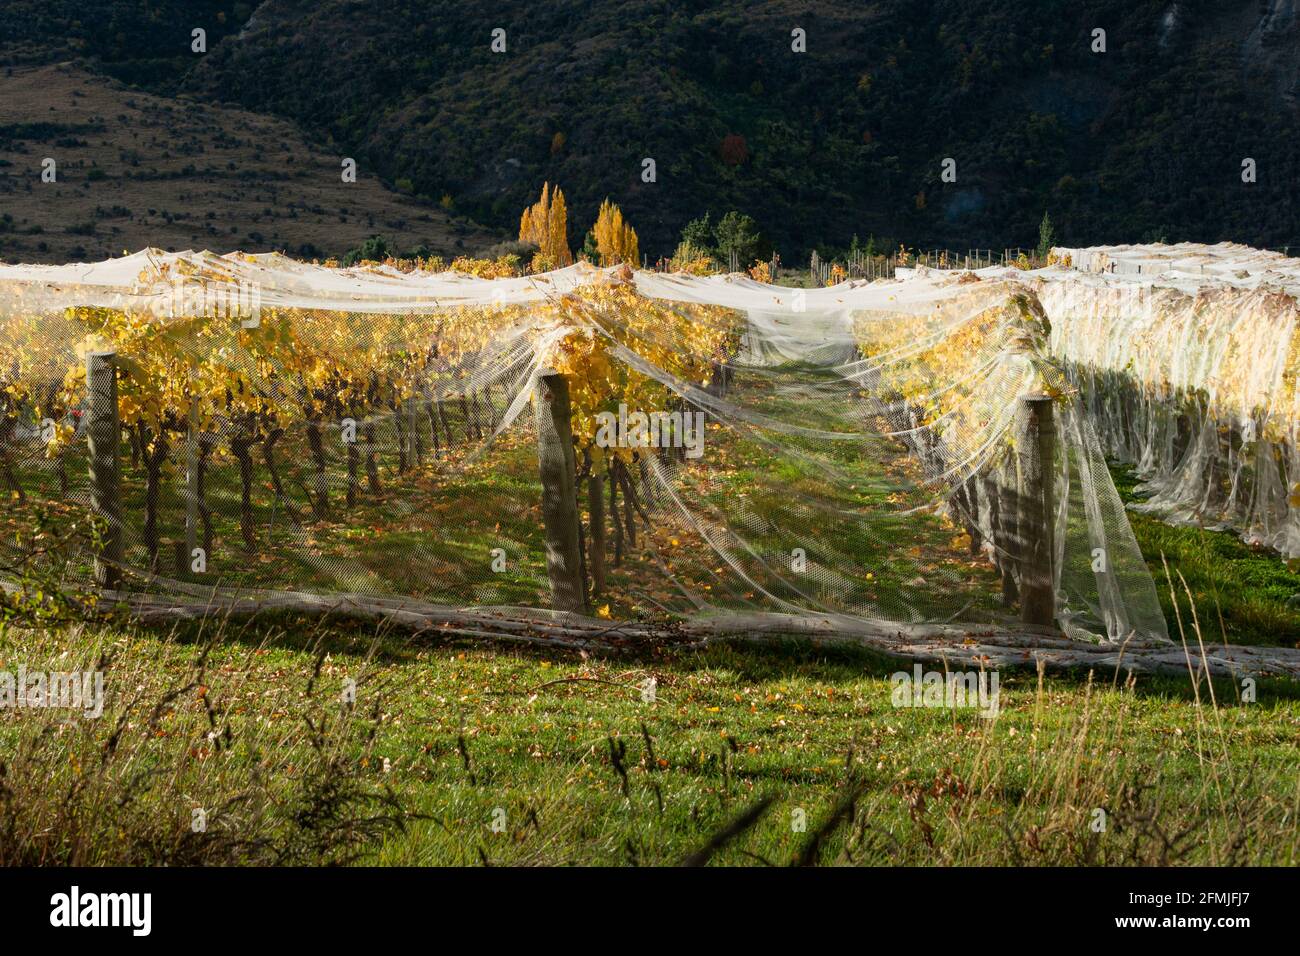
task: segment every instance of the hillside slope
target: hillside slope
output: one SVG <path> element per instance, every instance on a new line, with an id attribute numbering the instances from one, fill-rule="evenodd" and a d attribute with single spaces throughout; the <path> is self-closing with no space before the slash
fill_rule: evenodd
<path id="1" fill-rule="evenodd" d="M 83 9 L 66 0 L 12 0 L 31 15 L 14 19 L 19 36 L 0 50 L 12 62 L 33 62 L 44 50 L 83 55 L 105 72 L 165 94 L 178 90 L 289 118 L 359 156 L 382 178 L 436 202 L 449 195 L 458 210 L 506 230 L 545 179 L 562 182 L 572 203 L 571 240 L 576 246 L 606 194 L 624 205 L 651 256 L 669 251 L 684 222 L 706 211 L 748 211 L 790 262 L 818 243 L 845 245 L 853 234 L 959 248 L 1033 244 L 1044 209 L 1051 211 L 1061 241 L 1074 245 L 1154 239 L 1236 240 L 1262 246 L 1300 245 L 1300 215 L 1295 204 L 1300 37 L 1295 0 L 984 0 L 752 0 L 629 0 L 619 3 L 391 0 L 379 6 L 348 0 L 130 1 Z M 190 53 L 190 30 L 199 24 L 210 30 L 207 54 Z M 1244 158 L 1256 160 L 1258 182 L 1241 182 Z M 657 162 L 657 183 L 640 180 L 645 157 Z M 945 157 L 957 162 L 956 183 L 939 179 Z M 806 31 L 807 53 L 791 52 L 791 32 Z M 492 30 L 506 30 L 507 50 L 491 52 Z M 1106 30 L 1106 53 L 1092 52 L 1095 29 Z"/>
<path id="2" fill-rule="evenodd" d="M 340 154 L 309 140 L 290 122 L 237 109 L 142 93 L 69 64 L 13 69 L 0 83 L 0 260 L 36 262 L 97 260 L 144 248 L 285 251 L 304 257 L 341 255 L 375 233 L 386 235 L 402 251 L 422 245 L 446 255 L 481 248 L 499 238 L 471 223 L 453 220 L 443 209 L 388 189 L 363 164 L 356 183 L 342 183 Z M 56 182 L 42 182 L 42 160 L 56 160 Z"/>
<path id="3" fill-rule="evenodd" d="M 544 178 L 564 183 L 584 223 L 606 192 L 624 203 L 653 253 L 665 251 L 684 221 L 708 208 L 748 210 L 787 253 L 872 232 L 921 244 L 978 245 L 1030 244 L 1044 209 L 1051 210 L 1065 237 L 1093 242 L 1159 238 L 1235 239 L 1270 247 L 1300 238 L 1292 192 L 1300 164 L 1296 152 L 1296 27 L 1291 0 L 1223 4 L 1214 0 L 1037 0 L 1032 5 L 1012 0 L 907 0 L 722 3 L 640 0 L 617 4 L 391 0 L 378 15 L 348 0 L 269 0 L 258 7 L 252 26 L 220 43 L 186 78 L 188 88 L 293 117 L 358 146 L 390 178 L 406 177 L 431 197 L 447 192 L 484 220 L 507 223 Z M 488 46 L 495 26 L 507 30 L 508 52 L 494 55 Z M 944 157 L 957 159 L 958 182 L 939 182 Z M 1257 160 L 1258 183 L 1241 183 L 1241 160 Z M 641 183 L 641 160 L 656 159 L 658 183 Z M 807 54 L 791 52 L 791 30 L 807 30 Z M 1107 53 L 1089 50 L 1095 27 L 1107 30 Z"/>

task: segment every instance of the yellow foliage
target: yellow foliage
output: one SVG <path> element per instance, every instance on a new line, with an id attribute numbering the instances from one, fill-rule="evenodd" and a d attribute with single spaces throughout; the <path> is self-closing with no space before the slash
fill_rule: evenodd
<path id="1" fill-rule="evenodd" d="M 625 348 L 694 387 L 707 385 L 717 364 L 738 347 L 741 323 L 738 313 L 716 307 L 663 303 L 636 295 L 630 269 L 560 297 L 525 304 L 456 306 L 425 312 L 349 312 L 275 305 L 262 308 L 255 324 L 224 312 L 165 318 L 146 310 L 82 307 L 66 309 L 58 333 L 47 315 L 17 311 L 0 318 L 0 405 L 23 405 L 56 425 L 46 453 L 58 454 L 74 439 L 70 415 L 85 404 L 85 355 L 93 349 L 117 353 L 120 421 L 151 445 L 188 432 L 192 414 L 200 431 L 263 438 L 275 430 L 363 417 L 374 410 L 397 410 L 406 399 L 424 400 L 473 388 L 468 377 L 476 356 L 506 335 L 524 336 L 546 352 L 538 360 L 570 375 L 575 431 L 581 449 L 594 451 L 598 411 L 617 409 L 619 403 L 648 410 L 671 408 L 677 394 L 658 381 L 636 372 L 617 351 Z M 517 274 L 516 258 L 492 260 L 459 259 L 452 268 L 489 278 Z M 189 282 L 203 283 L 219 277 L 205 268 L 177 268 Z M 230 455 L 230 448 L 218 446 L 213 455 Z M 609 452 L 630 457 L 630 449 Z"/>
<path id="2" fill-rule="evenodd" d="M 602 266 L 608 266 L 626 263 L 636 266 L 640 264 L 639 242 L 636 232 L 624 219 L 619 207 L 611 203 L 608 198 L 602 203 L 593 231 Z"/>
<path id="3" fill-rule="evenodd" d="M 600 411 L 615 411 L 621 402 L 632 409 L 657 410 L 670 408 L 677 394 L 660 382 L 640 373 L 613 354 L 616 347 L 624 347 L 684 382 L 699 387 L 709 384 L 716 364 L 738 347 L 743 321 L 739 313 L 718 307 L 677 303 L 670 305 L 638 296 L 629 281 L 593 285 L 548 305 L 542 314 L 553 315 L 574 330 L 557 343 L 549 358 L 549 366 L 569 376 L 573 432 L 578 451 L 594 449 L 598 428 L 596 416 Z M 632 449 L 605 449 L 607 455 L 628 459 Z"/>
<path id="4" fill-rule="evenodd" d="M 688 242 L 683 241 L 678 246 L 669 264 L 671 271 L 684 274 L 700 276 L 714 274 L 719 271 L 717 265 L 706 252 L 692 245 Z"/>
<path id="5" fill-rule="evenodd" d="M 496 260 L 477 259 L 461 256 L 453 260 L 449 267 L 453 271 L 464 273 L 486 279 L 507 278 L 522 275 L 521 265 L 518 257 L 512 254 L 499 256 Z"/>
<path id="6" fill-rule="evenodd" d="M 567 243 L 567 206 L 562 190 L 557 186 L 552 193 L 549 183 L 545 183 L 539 201 L 524 211 L 520 221 L 519 241 L 533 243 L 539 248 L 533 263 L 533 271 L 547 271 L 572 265 L 573 258 Z"/>
<path id="7" fill-rule="evenodd" d="M 935 305 L 929 313 L 860 312 L 854 316 L 854 333 L 863 360 L 872 364 L 882 389 L 903 401 L 915 417 L 916 427 L 930 427 L 957 462 L 1006 452 L 1009 432 L 994 444 L 991 431 L 1006 425 L 1007 410 L 1003 395 L 1060 389 L 1059 373 L 1038 359 L 1046 353 L 1050 327 L 1038 301 L 997 282 L 969 284 L 969 292 Z M 935 382 L 955 383 L 936 390 Z"/>

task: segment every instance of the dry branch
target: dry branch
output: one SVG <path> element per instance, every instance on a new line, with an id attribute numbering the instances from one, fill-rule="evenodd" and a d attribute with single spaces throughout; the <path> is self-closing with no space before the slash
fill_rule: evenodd
<path id="1" fill-rule="evenodd" d="M 1180 644 L 1094 644 L 1069 638 L 1052 629 L 1022 626 L 906 625 L 845 617 L 759 613 L 661 623 L 608 621 L 577 614 L 506 607 L 461 608 L 371 595 L 212 589 L 155 578 L 152 583 L 166 586 L 171 594 L 117 591 L 96 591 L 103 604 L 120 607 L 142 623 L 164 623 L 212 618 L 247 619 L 278 614 L 328 618 L 395 627 L 423 637 L 438 636 L 605 653 L 626 653 L 662 649 L 693 650 L 717 643 L 776 645 L 789 640 L 805 640 L 816 646 L 864 648 L 898 660 L 984 667 L 1020 666 L 1067 670 L 1075 669 L 1187 675 L 1189 654 Z M 1300 648 L 1219 646 L 1190 654 L 1192 668 L 1221 676 L 1283 676 L 1300 679 Z M 18 590 L 14 585 L 0 584 L 9 593 Z"/>

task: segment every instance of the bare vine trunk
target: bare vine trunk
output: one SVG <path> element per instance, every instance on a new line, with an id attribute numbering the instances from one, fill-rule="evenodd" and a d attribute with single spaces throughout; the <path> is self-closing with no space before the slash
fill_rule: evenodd
<path id="1" fill-rule="evenodd" d="M 215 447 L 216 437 L 210 434 L 202 434 L 199 440 L 199 454 L 196 466 L 196 490 L 197 508 L 203 530 L 202 536 L 204 553 L 210 557 L 212 553 L 214 534 L 211 511 L 206 498 L 206 474 L 208 462 Z"/>
<path id="2" fill-rule="evenodd" d="M 440 391 L 435 402 L 436 410 L 438 418 L 441 423 L 443 432 L 446 438 L 446 443 L 449 450 L 453 446 L 455 441 L 452 429 L 446 413 L 444 402 Z"/>
<path id="3" fill-rule="evenodd" d="M 0 465 L 6 482 L 20 504 L 26 501 L 24 490 L 13 468 L 9 450 L 11 440 L 17 425 L 17 418 L 6 412 L 0 419 Z"/>
<path id="4" fill-rule="evenodd" d="M 398 475 L 405 474 L 408 468 L 407 445 L 403 411 L 400 404 L 393 407 L 393 419 L 397 435 L 398 455 Z"/>
<path id="5" fill-rule="evenodd" d="M 255 441 L 250 429 L 246 427 L 232 438 L 231 450 L 239 464 L 241 487 L 240 526 L 245 549 L 251 553 L 257 547 L 251 498 L 253 475 L 253 463 L 250 449 Z"/>
<path id="6" fill-rule="evenodd" d="M 416 408 L 415 399 L 411 399 L 407 407 L 410 412 L 408 420 L 412 435 L 412 452 L 413 456 L 412 467 L 420 467 L 423 462 L 425 451 L 423 435 L 420 427 Z"/>
<path id="7" fill-rule="evenodd" d="M 313 514 L 318 518 L 327 518 L 330 514 L 330 504 L 328 494 L 327 466 L 322 433 L 318 421 L 309 421 L 307 427 L 307 437 L 314 464 L 314 493 L 312 497 Z"/>
<path id="8" fill-rule="evenodd" d="M 376 452 L 375 425 L 367 424 L 364 432 L 367 445 L 366 462 L 367 479 L 370 493 L 377 498 L 382 497 L 382 488 L 380 483 Z"/>
<path id="9" fill-rule="evenodd" d="M 469 405 L 465 394 L 462 392 L 459 398 L 459 402 L 465 422 L 466 441 L 475 440 L 479 437 L 477 424 L 471 416 Z"/>
<path id="10" fill-rule="evenodd" d="M 601 594 L 605 587 L 605 540 L 603 486 L 603 476 L 593 468 L 587 480 L 590 528 L 589 563 L 591 574 L 593 596 Z"/>
<path id="11" fill-rule="evenodd" d="M 425 413 L 430 426 L 433 449 L 435 458 L 441 457 L 441 444 L 437 419 L 435 414 L 433 401 L 429 399 L 424 399 L 424 405 Z"/>
<path id="12" fill-rule="evenodd" d="M 621 566 L 623 555 L 623 531 L 617 497 L 618 485 L 616 468 L 617 464 L 617 459 L 610 459 L 607 468 L 609 484 L 610 513 L 614 534 L 614 563 L 616 568 Z"/>
<path id="13" fill-rule="evenodd" d="M 161 431 L 156 435 L 150 436 L 146 426 L 140 423 L 139 427 L 146 471 L 145 496 L 145 518 L 143 536 L 147 551 L 150 570 L 156 574 L 159 569 L 159 559 L 160 541 L 157 521 L 162 469 L 168 453 L 168 446 L 165 436 Z"/>
<path id="14" fill-rule="evenodd" d="M 284 433 L 283 428 L 271 428 L 262 441 L 262 448 L 263 458 L 272 482 L 273 490 L 278 504 L 289 518 L 296 524 L 301 524 L 301 519 L 297 510 L 289 501 L 285 493 L 275 456 L 275 446 Z"/>
<path id="15" fill-rule="evenodd" d="M 346 452 L 347 477 L 346 504 L 349 509 L 353 508 L 357 502 L 358 477 L 360 458 L 355 442 L 348 442 Z"/>

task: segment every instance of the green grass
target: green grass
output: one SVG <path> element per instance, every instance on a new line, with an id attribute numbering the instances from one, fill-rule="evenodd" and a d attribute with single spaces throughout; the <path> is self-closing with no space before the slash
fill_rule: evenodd
<path id="1" fill-rule="evenodd" d="M 754 825 L 710 854 L 716 864 L 1296 864 L 1299 853 L 1300 690 L 1285 682 L 1238 683 L 1002 670 L 999 716 L 989 721 L 968 710 L 893 707 L 890 677 L 901 666 L 866 653 L 817 651 L 802 643 L 761 650 L 729 647 L 603 659 L 273 619 L 246 626 L 218 622 L 165 631 L 119 622 L 0 626 L 0 671 L 105 669 L 108 709 L 98 721 L 53 711 L 0 707 L 0 863 L 671 864 L 699 851 L 749 808 L 766 805 Z M 362 578 L 431 600 L 534 603 L 545 600 L 535 456 L 528 442 L 505 442 L 492 459 L 445 476 L 431 463 L 402 477 L 385 470 L 386 498 L 293 530 L 281 517 L 270 535 L 270 500 L 259 473 L 257 512 L 262 551 L 242 558 L 228 466 L 211 478 L 226 577 L 241 584 L 291 580 L 329 588 Z M 847 444 L 781 456 L 760 443 L 709 431 L 722 463 L 687 464 L 682 480 L 721 514 L 759 518 L 749 538 L 757 548 L 778 554 L 819 508 L 831 517 L 808 557 L 831 568 L 872 568 L 874 577 L 835 583 L 834 597 L 890 606 L 923 599 L 936 582 L 991 612 L 996 583 L 986 564 L 964 552 L 957 530 L 933 515 L 890 516 L 915 504 L 894 461 Z M 1186 579 L 1206 643 L 1295 643 L 1300 615 L 1284 602 L 1300 589 L 1300 575 L 1228 534 L 1172 527 L 1144 514 L 1129 513 L 1175 635 L 1181 631 L 1161 561 Z M 688 529 L 666 519 L 610 577 L 615 616 L 635 613 L 643 599 L 671 603 L 651 553 L 698 593 L 722 586 L 714 554 Z M 307 479 L 302 448 L 285 441 L 285 478 Z M 753 408 L 790 420 L 797 410 L 756 391 Z M 487 573 L 491 549 L 503 543 L 514 560 L 505 576 Z M 58 498 L 48 473 L 30 476 L 29 494 Z M 164 536 L 179 535 L 177 499 L 168 490 Z M 1178 611 L 1191 641 L 1190 604 L 1180 591 Z M 341 702 L 346 680 L 358 682 L 355 706 Z M 1132 477 L 1116 471 L 1120 492 L 1133 501 Z M 195 809 L 207 812 L 206 832 L 191 830 Z"/>
<path id="2" fill-rule="evenodd" d="M 353 849 L 359 862 L 387 864 L 662 864 L 682 861 L 758 800 L 773 801 L 755 825 L 712 855 L 717 864 L 856 863 L 895 864 L 1296 863 L 1300 840 L 1294 805 L 1300 797 L 1300 695 L 1293 684 L 1261 683 L 1255 703 L 1242 703 L 1237 686 L 1106 674 L 1041 677 L 1032 670 L 1002 671 L 999 715 L 988 721 L 967 710 L 894 708 L 889 677 L 899 666 L 862 653 L 815 651 L 805 645 L 612 659 L 410 640 L 285 621 L 174 633 L 124 627 L 27 629 L 11 624 L 0 632 L 0 670 L 87 667 L 108 651 L 106 715 L 98 721 L 64 720 L 56 711 L 0 710 L 0 740 L 10 771 L 0 792 L 0 827 L 10 820 L 0 859 L 63 863 L 276 861 L 267 847 L 302 863 L 337 859 L 338 850 L 319 850 L 322 819 L 334 835 L 352 834 L 380 808 L 391 824 L 360 834 Z M 194 808 L 208 811 L 206 834 L 189 834 Z M 355 709 L 340 703 L 346 679 L 358 681 Z M 198 682 L 194 664 L 208 638 L 214 639 Z M 658 682 L 653 702 L 642 697 L 645 679 Z M 337 790 L 349 795 L 343 812 L 329 799 Z M 816 848 L 814 834 L 833 821 Z"/>
<path id="3" fill-rule="evenodd" d="M 1185 624 L 1189 611 L 1179 574 L 1194 599 L 1206 639 L 1231 643 L 1295 646 L 1300 642 L 1300 573 L 1289 569 L 1276 553 L 1247 545 L 1234 533 L 1167 524 L 1153 515 L 1128 510 L 1128 516 L 1139 545 L 1154 578 L 1171 634 L 1178 634 L 1177 614 L 1165 570 L 1165 561 L 1178 595 Z M 1116 467 L 1111 469 L 1118 490 L 1126 502 L 1142 500 L 1134 487 L 1138 484 L 1130 469 Z"/>

